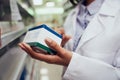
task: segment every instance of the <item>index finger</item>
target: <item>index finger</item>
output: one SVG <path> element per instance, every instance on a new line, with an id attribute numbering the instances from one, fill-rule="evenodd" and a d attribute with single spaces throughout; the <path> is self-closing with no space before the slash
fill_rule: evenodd
<path id="1" fill-rule="evenodd" d="M 62 53 L 64 50 L 61 46 L 56 43 L 56 42 L 49 38 L 46 38 L 45 41 L 48 46 L 56 51 L 57 51 L 58 54 Z"/>

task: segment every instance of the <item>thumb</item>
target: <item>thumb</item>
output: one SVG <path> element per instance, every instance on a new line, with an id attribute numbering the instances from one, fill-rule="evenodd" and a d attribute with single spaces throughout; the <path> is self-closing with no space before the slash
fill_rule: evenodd
<path id="1" fill-rule="evenodd" d="M 66 43 L 70 38 L 71 40 L 71 36 L 69 35 L 65 35 L 63 36 Z"/>
<path id="2" fill-rule="evenodd" d="M 56 42 L 49 38 L 46 38 L 45 41 L 48 46 L 54 50 L 57 51 L 58 55 L 60 53 L 62 53 L 63 48 L 58 44 Z"/>
<path id="3" fill-rule="evenodd" d="M 56 31 L 60 34 L 62 35 L 66 33 L 65 32 L 63 28 L 58 28 L 54 30 Z"/>
<path id="4" fill-rule="evenodd" d="M 62 48 L 71 38 L 71 36 L 67 35 L 63 35 L 63 39 L 61 43 Z"/>

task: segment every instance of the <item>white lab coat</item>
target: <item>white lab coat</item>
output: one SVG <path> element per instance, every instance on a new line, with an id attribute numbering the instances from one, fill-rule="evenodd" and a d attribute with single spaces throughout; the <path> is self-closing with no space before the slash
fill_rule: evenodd
<path id="1" fill-rule="evenodd" d="M 95 16 L 92 20 L 88 25 L 82 36 L 78 46 L 75 52 L 73 52 L 73 55 L 69 65 L 68 65 L 63 76 L 63 80 L 120 80 L 120 0 L 105 0 L 100 10 Z M 75 32 L 75 21 L 77 10 L 75 9 L 76 10 L 72 11 L 66 20 L 64 27 L 67 34 L 73 36 Z M 70 39 L 68 43 L 66 45 L 66 49 L 72 51 L 73 43 L 73 39 Z"/>

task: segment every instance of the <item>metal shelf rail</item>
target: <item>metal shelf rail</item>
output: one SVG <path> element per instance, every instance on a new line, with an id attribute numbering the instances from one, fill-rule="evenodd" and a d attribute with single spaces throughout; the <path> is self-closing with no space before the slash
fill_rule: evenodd
<path id="1" fill-rule="evenodd" d="M 10 32 L 1 36 L 2 47 L 1 45 L 0 50 L 0 56 L 2 56 L 5 52 L 6 50 L 7 52 L 7 49 L 10 43 L 14 41 L 21 36 L 26 32 L 26 29 L 20 29 L 22 30 L 18 30 L 16 31 Z"/>

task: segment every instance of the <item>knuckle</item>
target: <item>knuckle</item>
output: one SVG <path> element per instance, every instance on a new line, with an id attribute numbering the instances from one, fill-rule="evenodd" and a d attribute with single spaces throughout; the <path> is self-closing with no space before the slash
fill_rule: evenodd
<path id="1" fill-rule="evenodd" d="M 46 62 L 52 64 L 54 62 L 51 60 L 46 60 Z"/>
<path id="2" fill-rule="evenodd" d="M 34 57 L 35 56 L 30 54 L 30 55 L 33 59 Z"/>
<path id="3" fill-rule="evenodd" d="M 66 54 L 66 50 L 64 48 L 62 51 L 62 54 Z"/>
<path id="4" fill-rule="evenodd" d="M 49 64 L 50 62 L 51 64 L 55 62 L 51 60 L 49 60 Z"/>
<path id="5" fill-rule="evenodd" d="M 54 58 L 50 57 L 49 60 L 45 61 L 48 63 L 52 64 L 56 62 L 57 61 L 52 59 Z"/>
<path id="6" fill-rule="evenodd" d="M 50 59 L 49 62 L 50 63 L 54 63 L 54 60 Z"/>
<path id="7" fill-rule="evenodd" d="M 35 55 L 32 53 L 30 53 L 30 56 L 33 58 L 35 58 Z"/>
<path id="8" fill-rule="evenodd" d="M 57 46 L 57 43 L 53 41 L 52 41 L 50 46 L 53 47 Z"/>

